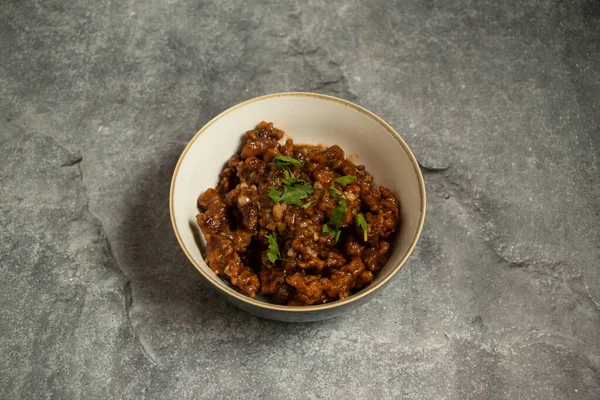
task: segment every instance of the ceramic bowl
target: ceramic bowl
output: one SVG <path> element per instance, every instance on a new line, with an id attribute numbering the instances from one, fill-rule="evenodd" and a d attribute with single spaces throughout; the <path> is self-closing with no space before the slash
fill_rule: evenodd
<path id="1" fill-rule="evenodd" d="M 174 171 L 170 191 L 170 215 L 177 240 L 189 260 L 216 291 L 237 307 L 261 317 L 290 322 L 304 322 L 321 320 L 337 316 L 363 303 L 384 287 L 405 263 L 417 243 L 424 221 L 426 202 L 424 182 L 416 159 L 403 139 L 383 120 L 371 112 L 353 103 L 333 97 L 310 93 L 279 93 L 255 98 L 236 105 L 218 115 L 198 131 L 185 148 Z M 388 263 L 379 271 L 371 284 L 348 298 L 326 304 L 307 306 L 287 306 L 274 304 L 259 295 L 253 299 L 239 292 L 212 272 L 203 258 L 204 239 L 194 219 L 198 212 L 197 199 L 202 192 L 216 185 L 219 173 L 231 156 L 239 150 L 242 136 L 246 131 L 252 129 L 262 120 L 272 122 L 297 144 L 310 144 L 339 145 L 356 164 L 364 164 L 378 185 L 383 185 L 395 192 L 400 205 L 401 227 L 391 243 Z"/>

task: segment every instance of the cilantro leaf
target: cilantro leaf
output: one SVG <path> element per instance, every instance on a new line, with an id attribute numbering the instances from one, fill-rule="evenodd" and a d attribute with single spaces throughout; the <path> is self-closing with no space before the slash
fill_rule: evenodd
<path id="1" fill-rule="evenodd" d="M 340 196 L 338 203 L 339 205 L 333 209 L 331 218 L 327 224 L 323 225 L 322 230 L 323 234 L 329 234 L 335 237 L 335 243 L 337 243 L 340 237 L 341 233 L 341 228 L 344 221 L 346 215 L 345 211 L 348 205 L 346 199 Z M 329 228 L 332 226 L 333 230 Z"/>
<path id="2" fill-rule="evenodd" d="M 303 165 L 304 164 L 300 161 L 294 158 L 286 156 L 278 155 L 276 155 L 271 163 L 277 167 L 282 167 L 291 166 L 302 167 Z"/>
<path id="3" fill-rule="evenodd" d="M 301 200 L 306 198 L 313 193 L 313 188 L 311 184 L 306 182 L 296 183 L 290 186 L 284 186 L 283 194 L 276 188 L 274 186 L 270 188 L 268 195 L 275 203 L 284 202 L 284 203 L 308 208 L 312 203 L 302 204 Z"/>
<path id="4" fill-rule="evenodd" d="M 312 185 L 306 183 L 301 184 L 296 184 L 292 186 L 285 186 L 283 195 L 281 195 L 280 200 L 287 204 L 302 206 L 301 200 L 309 196 L 313 191 Z"/>
<path id="5" fill-rule="evenodd" d="M 329 189 L 330 196 L 334 198 L 337 198 L 341 196 L 343 194 L 340 191 L 335 188 L 336 187 L 331 186 Z"/>
<path id="6" fill-rule="evenodd" d="M 306 209 L 310 207 L 312 205 L 313 201 L 308 201 L 308 202 L 302 205 L 302 208 Z"/>
<path id="7" fill-rule="evenodd" d="M 341 229 L 339 229 L 336 231 L 335 238 L 335 243 L 337 244 L 338 241 L 340 237 L 341 233 Z"/>
<path id="8" fill-rule="evenodd" d="M 280 259 L 280 253 L 276 236 L 275 232 L 266 236 L 269 245 L 267 253 L 267 257 L 271 263 L 275 263 L 276 261 Z"/>
<path id="9" fill-rule="evenodd" d="M 272 186 L 269 191 L 268 193 L 268 197 L 272 199 L 275 203 L 277 203 L 281 201 L 281 192 L 274 186 Z"/>
<path id="10" fill-rule="evenodd" d="M 342 176 L 337 178 L 332 182 L 337 183 L 338 183 L 343 186 L 345 186 L 353 182 L 356 178 L 357 177 L 353 176 L 349 175 L 351 176 Z"/>
<path id="11" fill-rule="evenodd" d="M 304 182 L 302 184 L 298 185 L 295 186 L 298 187 L 299 187 L 308 194 L 312 194 L 314 190 L 312 185 L 310 183 Z"/>
<path id="12" fill-rule="evenodd" d="M 284 177 L 280 180 L 283 184 L 283 193 L 273 186 L 267 195 L 275 202 L 282 202 L 293 205 L 300 206 L 307 209 L 313 202 L 302 204 L 301 200 L 312 194 L 314 190 L 311 184 L 299 178 L 295 175 L 286 167 L 283 171 Z"/>
<path id="13" fill-rule="evenodd" d="M 345 210 L 347 206 L 347 202 L 345 198 L 340 198 L 339 202 L 339 206 L 338 206 L 333 209 L 331 218 L 328 224 L 333 226 L 337 229 L 339 229 L 343 223 L 346 214 Z"/>
<path id="14" fill-rule="evenodd" d="M 290 186 L 300 181 L 294 174 L 292 174 L 288 168 L 285 168 L 283 172 L 284 176 L 283 180 L 282 178 L 282 183 L 287 186 Z"/>
<path id="15" fill-rule="evenodd" d="M 356 222 L 359 227 L 362 228 L 363 232 L 363 238 L 365 242 L 368 240 L 368 224 L 366 220 L 362 214 L 357 214 L 356 217 Z"/>

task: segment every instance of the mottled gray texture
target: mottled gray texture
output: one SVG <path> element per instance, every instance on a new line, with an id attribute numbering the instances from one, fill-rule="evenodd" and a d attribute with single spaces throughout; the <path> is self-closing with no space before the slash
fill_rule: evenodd
<path id="1" fill-rule="evenodd" d="M 285 1 L 111 0 L 5 1 L 0 8 L 0 303 L 0 392 L 3 398 L 294 399 L 340 398 L 483 399 L 599 399 L 600 395 L 600 5 L 595 1 L 472 2 L 468 1 Z M 352 100 L 378 113 L 402 134 L 427 170 L 428 214 L 422 239 L 409 263 L 373 301 L 343 318 L 300 326 L 260 320 L 217 299 L 177 247 L 168 217 L 168 187 L 177 156 L 197 129 L 224 108 L 257 95 L 290 90 L 318 91 Z"/>

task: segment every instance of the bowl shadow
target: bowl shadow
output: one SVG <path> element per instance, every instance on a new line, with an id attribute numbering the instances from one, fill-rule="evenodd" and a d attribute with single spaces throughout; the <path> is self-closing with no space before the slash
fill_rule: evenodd
<path id="1" fill-rule="evenodd" d="M 136 185 L 129 190 L 128 206 L 121 231 L 123 236 L 118 238 L 125 261 L 127 274 L 131 281 L 132 299 L 132 309 L 135 319 L 149 323 L 188 324 L 201 320 L 205 322 L 222 318 L 232 318 L 244 321 L 254 317 L 234 307 L 218 296 L 215 289 L 202 277 L 183 253 L 174 235 L 169 212 L 169 196 L 171 177 L 184 146 L 170 147 L 155 157 L 150 167 L 141 171 L 136 180 Z"/>

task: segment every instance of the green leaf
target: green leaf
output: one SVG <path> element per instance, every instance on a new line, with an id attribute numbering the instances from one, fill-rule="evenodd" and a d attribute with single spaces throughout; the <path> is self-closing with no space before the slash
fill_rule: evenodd
<path id="1" fill-rule="evenodd" d="M 314 190 L 311 184 L 302 180 L 297 177 L 287 168 L 283 170 L 284 178 L 280 181 L 284 184 L 283 193 L 274 187 L 271 188 L 268 195 L 274 202 L 284 202 L 284 203 L 308 208 L 312 202 L 308 203 L 308 205 L 303 205 L 301 200 L 312 194 Z"/>
<path id="2" fill-rule="evenodd" d="M 310 207 L 312 205 L 313 201 L 309 201 L 303 205 L 302 204 L 302 208 L 306 209 Z"/>
<path id="3" fill-rule="evenodd" d="M 323 225 L 322 230 L 323 234 L 329 234 L 335 237 L 335 243 L 337 243 L 340 237 L 341 233 L 341 228 L 344 221 L 346 215 L 345 211 L 348 205 L 347 201 L 344 197 L 340 197 L 338 201 L 338 206 L 333 209 L 331 218 L 327 224 Z"/>
<path id="4" fill-rule="evenodd" d="M 331 218 L 329 222 L 329 224 L 335 227 L 337 227 L 341 226 L 345 218 L 345 212 L 343 208 L 337 207 L 333 209 Z"/>
<path id="5" fill-rule="evenodd" d="M 272 186 L 269 191 L 268 193 L 268 197 L 272 199 L 273 201 L 277 203 L 281 201 L 281 192 L 274 186 Z"/>
<path id="6" fill-rule="evenodd" d="M 368 240 L 368 224 L 366 220 L 362 214 L 357 214 L 355 219 L 357 224 L 363 231 L 363 238 L 365 242 Z"/>
<path id="7" fill-rule="evenodd" d="M 330 196 L 334 198 L 337 198 L 341 196 L 343 194 L 340 191 L 335 188 L 336 187 L 331 186 L 329 189 Z"/>
<path id="8" fill-rule="evenodd" d="M 278 155 L 276 155 L 271 163 L 272 164 L 278 167 L 282 167 L 291 166 L 301 167 L 304 166 L 302 162 L 294 158 L 286 156 Z"/>
<path id="9" fill-rule="evenodd" d="M 276 236 L 275 232 L 266 236 L 268 241 L 269 245 L 267 253 L 267 257 L 271 263 L 275 263 L 276 261 L 280 259 L 280 253 Z"/>
<path id="10" fill-rule="evenodd" d="M 353 182 L 356 178 L 355 176 L 342 176 L 337 178 L 332 182 L 337 183 L 341 184 L 339 185 L 345 186 Z"/>
<path id="11" fill-rule="evenodd" d="M 331 218 L 328 224 L 335 227 L 336 229 L 340 228 L 343 223 L 346 214 L 345 210 L 347 206 L 347 201 L 343 198 L 339 198 L 339 205 L 333 209 Z"/>
<path id="12" fill-rule="evenodd" d="M 299 182 L 303 182 L 303 181 L 299 179 L 292 173 L 290 171 L 287 167 L 283 172 L 284 174 L 284 178 L 282 179 L 282 183 L 287 186 L 289 186 L 294 185 L 294 184 Z"/>
<path id="13" fill-rule="evenodd" d="M 287 204 L 302 206 L 301 200 L 307 197 L 312 193 L 313 189 L 311 185 L 307 183 L 302 184 L 297 184 L 293 186 L 285 186 L 283 195 L 281 195 L 280 200 Z"/>
<path id="14" fill-rule="evenodd" d="M 293 185 L 293 187 L 298 188 L 308 194 L 312 194 L 313 192 L 313 187 L 310 183 L 304 182 L 300 183 L 297 183 Z"/>

